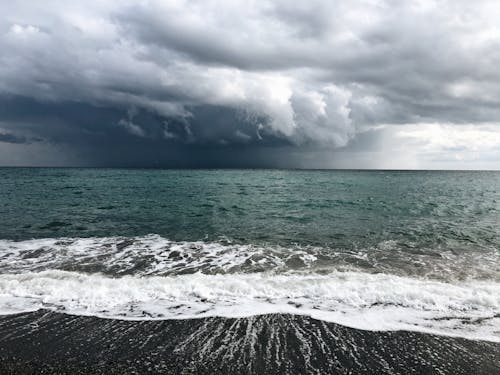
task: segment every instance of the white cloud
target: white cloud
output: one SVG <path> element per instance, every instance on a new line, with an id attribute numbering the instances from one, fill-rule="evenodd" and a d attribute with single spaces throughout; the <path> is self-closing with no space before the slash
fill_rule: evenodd
<path id="1" fill-rule="evenodd" d="M 424 150 L 436 152 L 440 152 L 455 151 L 459 152 L 466 151 L 479 151 L 484 152 L 489 150 L 500 149 L 500 124 L 485 124 L 479 125 L 469 124 L 465 125 L 447 124 L 413 124 L 405 127 L 397 132 L 397 136 L 408 141 L 420 144 Z"/>
<path id="2" fill-rule="evenodd" d="M 500 124 L 465 124 L 459 125 L 455 124 L 421 123 L 419 124 L 393 125 L 379 125 L 374 131 L 378 138 L 378 144 L 370 150 L 371 163 L 379 168 L 398 169 L 500 169 Z"/>

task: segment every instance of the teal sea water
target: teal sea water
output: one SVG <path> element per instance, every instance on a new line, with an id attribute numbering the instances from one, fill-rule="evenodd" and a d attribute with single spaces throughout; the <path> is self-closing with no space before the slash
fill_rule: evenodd
<path id="1" fill-rule="evenodd" d="M 9 313 L 47 308 L 70 313 L 128 319 L 162 319 L 210 316 L 244 316 L 269 312 L 298 313 L 363 329 L 409 329 L 463 337 L 500 341 L 500 172 L 228 170 L 175 170 L 4 168 L 0 172 L 0 312 Z"/>
<path id="2" fill-rule="evenodd" d="M 363 171 L 198 170 L 38 169 L 0 169 L 0 205 L 2 212 L 1 238 L 17 240 L 60 236 L 134 236 L 154 233 L 176 240 L 218 240 L 225 237 L 240 242 L 315 245 L 351 248 L 366 248 L 387 240 L 398 241 L 404 246 L 436 249 L 449 247 L 481 250 L 499 246 L 500 242 L 500 172 L 451 172 Z"/>

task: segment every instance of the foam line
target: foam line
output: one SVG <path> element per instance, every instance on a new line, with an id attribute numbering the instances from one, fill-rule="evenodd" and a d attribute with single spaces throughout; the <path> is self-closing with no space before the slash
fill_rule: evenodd
<path id="1" fill-rule="evenodd" d="M 230 317 L 239 317 L 271 313 L 287 313 L 308 315 L 315 318 L 365 330 L 410 330 L 500 342 L 500 283 L 484 281 L 472 281 L 457 283 L 449 283 L 383 274 L 374 274 L 359 272 L 332 272 L 327 275 L 310 274 L 301 272 L 283 274 L 263 273 L 212 275 L 198 273 L 174 276 L 135 276 L 111 277 L 100 274 L 89 274 L 56 270 L 0 275 L 0 313 L 7 314 L 36 310 L 42 308 L 79 315 L 90 315 L 109 318 L 145 320 L 154 319 L 184 319 L 215 316 Z"/>

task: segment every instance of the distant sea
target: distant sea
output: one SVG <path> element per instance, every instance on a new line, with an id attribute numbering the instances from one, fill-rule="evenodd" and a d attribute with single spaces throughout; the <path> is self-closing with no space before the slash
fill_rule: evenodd
<path id="1" fill-rule="evenodd" d="M 167 358 L 190 362 L 176 364 L 174 369 L 200 371 L 196 361 L 213 364 L 212 370 L 260 372 L 331 371 L 369 373 L 370 369 L 392 372 L 399 362 L 418 370 L 460 371 L 460 366 L 476 373 L 500 370 L 500 172 L 422 171 L 182 170 L 34 168 L 0 168 L 0 356 L 16 370 L 16 361 L 8 346 L 24 349 L 24 361 L 29 364 L 34 335 L 72 336 L 71 324 L 91 320 L 93 327 L 103 325 L 95 335 L 98 343 L 124 340 L 120 329 L 149 329 L 160 335 L 160 329 L 183 333 L 171 345 Z M 429 352 L 412 355 L 411 340 L 429 345 Z M 149 361 L 158 363 L 163 349 L 158 345 L 148 349 Z M 123 354 L 115 362 L 138 354 L 134 346 L 128 357 Z M 206 340 L 196 351 L 191 350 L 196 340 Z M 142 331 L 137 335 L 148 343 L 151 337 Z M 445 345 L 447 363 L 439 356 Z M 101 322 L 114 322 L 113 330 Z M 223 367 L 237 359 L 236 367 Z M 406 341 L 410 349 L 399 351 Z M 42 323 L 51 320 L 50 330 Z M 295 350 L 283 351 L 288 344 Z M 429 344 L 430 336 L 439 342 Z M 342 355 L 353 360 L 338 360 Z M 65 359 L 59 351 L 55 358 Z"/>

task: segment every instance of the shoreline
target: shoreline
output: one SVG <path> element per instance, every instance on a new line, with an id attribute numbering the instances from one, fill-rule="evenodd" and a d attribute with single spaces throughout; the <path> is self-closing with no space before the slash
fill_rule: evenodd
<path id="1" fill-rule="evenodd" d="M 72 374 L 95 373 L 111 374 L 130 373 L 267 373 L 392 373 L 487 374 L 500 373 L 500 343 L 472 340 L 408 331 L 364 331 L 299 315 L 278 314 L 260 315 L 244 318 L 203 318 L 187 320 L 158 320 L 134 321 L 70 315 L 43 310 L 33 312 L 0 316 L 0 374 L 64 373 Z"/>

